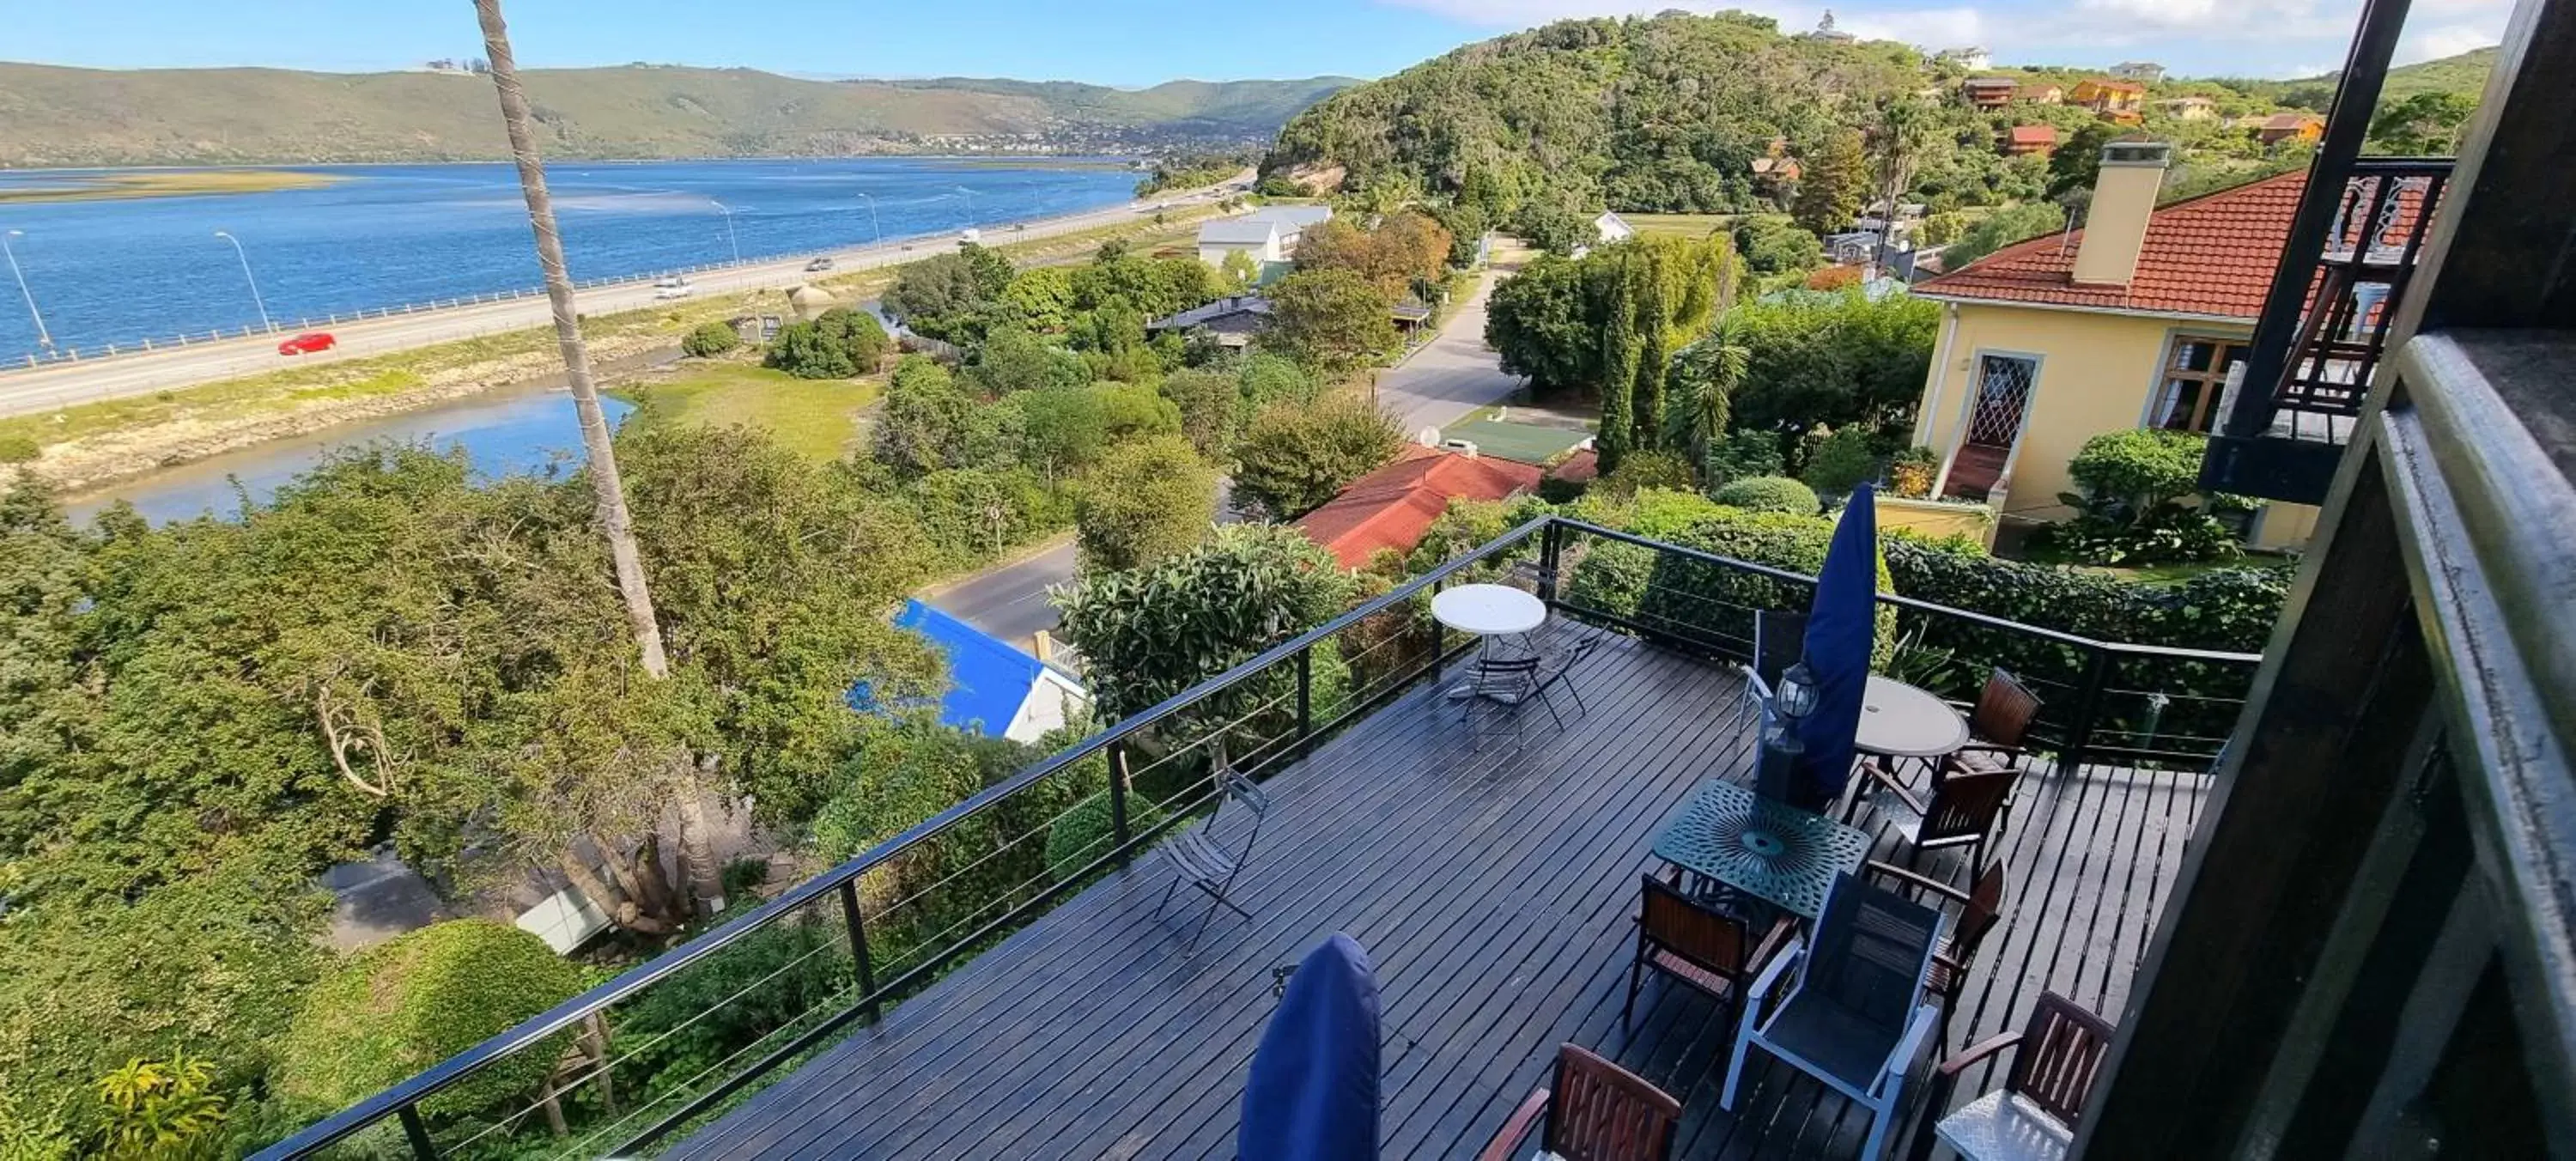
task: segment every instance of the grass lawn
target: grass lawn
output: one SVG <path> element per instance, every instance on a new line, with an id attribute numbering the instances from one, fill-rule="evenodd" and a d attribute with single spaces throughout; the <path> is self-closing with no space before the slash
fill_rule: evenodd
<path id="1" fill-rule="evenodd" d="M 858 413 L 877 398 L 883 389 L 879 380 L 807 380 L 746 363 L 689 361 L 663 376 L 618 387 L 616 393 L 644 404 L 653 421 L 713 425 L 743 424 L 765 429 L 787 447 L 819 462 L 844 456 L 863 430 Z"/>
<path id="2" fill-rule="evenodd" d="M 1735 216 L 1726 214 L 1623 213 L 1619 215 L 1643 237 L 1672 236 L 1696 239 L 1707 237 L 1713 232 L 1732 226 Z"/>

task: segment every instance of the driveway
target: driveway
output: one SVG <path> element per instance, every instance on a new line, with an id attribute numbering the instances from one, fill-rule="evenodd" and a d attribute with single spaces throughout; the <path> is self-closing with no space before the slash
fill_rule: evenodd
<path id="1" fill-rule="evenodd" d="M 1429 345 L 1401 365 L 1379 373 L 1376 398 L 1402 420 L 1408 437 L 1416 436 L 1425 428 L 1444 428 L 1483 407 L 1502 401 L 1523 386 L 1520 378 L 1503 373 L 1496 353 L 1485 344 L 1486 304 L 1493 286 L 1511 271 L 1499 268 L 1487 272 L 1467 299 L 1451 315 Z"/>

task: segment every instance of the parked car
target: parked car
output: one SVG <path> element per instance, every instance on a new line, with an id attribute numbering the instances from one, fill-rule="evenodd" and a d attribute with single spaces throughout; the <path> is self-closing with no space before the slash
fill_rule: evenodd
<path id="1" fill-rule="evenodd" d="M 336 336 L 326 332 L 308 332 L 299 334 L 280 343 L 277 351 L 284 356 L 290 356 L 328 351 L 336 346 Z"/>
<path id="2" fill-rule="evenodd" d="M 653 285 L 658 288 L 671 288 L 687 286 L 689 282 L 685 276 L 676 274 L 663 276 L 655 281 Z"/>
<path id="3" fill-rule="evenodd" d="M 804 267 L 805 272 L 822 272 L 834 269 L 836 260 L 828 256 L 817 256 L 809 261 Z"/>
<path id="4" fill-rule="evenodd" d="M 655 300 L 674 300 L 689 297 L 694 294 L 694 286 L 684 278 L 677 278 L 656 283 Z"/>

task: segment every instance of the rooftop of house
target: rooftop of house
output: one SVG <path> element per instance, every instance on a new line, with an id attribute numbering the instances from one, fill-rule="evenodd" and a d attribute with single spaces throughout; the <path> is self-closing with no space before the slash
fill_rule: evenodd
<path id="1" fill-rule="evenodd" d="M 2009 140 L 2016 145 L 2028 144 L 2051 145 L 2057 141 L 2057 130 L 2053 125 L 2040 124 L 2038 125 L 2015 125 L 2009 131 Z"/>
<path id="2" fill-rule="evenodd" d="M 2258 124 L 2265 129 L 2295 129 L 2308 124 L 2323 125 L 2323 118 L 2310 113 L 2284 112 L 2270 115 L 2262 119 Z"/>
<path id="3" fill-rule="evenodd" d="M 2018 87 L 2019 82 L 2013 78 L 2005 77 L 1973 77 L 1961 82 L 1967 88 L 2009 89 Z"/>
<path id="4" fill-rule="evenodd" d="M 1224 297 L 1191 309 L 1149 321 L 1148 330 L 1184 329 L 1239 315 L 1268 316 L 1273 306 L 1265 296 L 1253 294 Z"/>
<path id="5" fill-rule="evenodd" d="M 1433 449 L 1413 445 L 1397 461 L 1355 480 L 1330 502 L 1299 519 L 1296 524 L 1347 567 L 1360 569 L 1381 549 L 1409 552 L 1455 498 L 1498 500 L 1536 489 L 1544 471 L 1535 465 Z"/>
<path id="6" fill-rule="evenodd" d="M 2141 94 L 2146 90 L 2144 85 L 2134 81 L 2117 78 L 2103 77 L 2089 79 L 2079 83 L 2079 88 L 2089 86 L 2097 90 L 2116 93 Z"/>
<path id="7" fill-rule="evenodd" d="M 2304 186 L 2305 173 L 2292 172 L 2157 208 L 2150 221 L 2134 277 L 2126 286 L 2075 286 L 2070 278 L 2084 232 L 2052 233 L 2011 245 L 1961 269 L 1918 284 L 1917 294 L 1940 299 L 2005 302 L 2154 314 L 2253 320 L 2259 313 Z"/>
<path id="8" fill-rule="evenodd" d="M 1036 658 L 918 600 L 910 600 L 894 623 L 918 634 L 943 655 L 951 684 L 940 704 L 942 725 L 1001 737 L 1016 718 L 1033 685 L 1040 680 L 1046 666 Z"/>
<path id="9" fill-rule="evenodd" d="M 1245 216 L 1241 217 L 1216 219 L 1203 223 L 1199 228 L 1197 240 L 1201 245 L 1213 244 L 1254 246 L 1268 244 L 1282 231 L 1278 221 Z"/>
<path id="10" fill-rule="evenodd" d="M 1333 217 L 1330 206 L 1297 204 L 1265 207 L 1244 216 L 1245 221 L 1276 223 L 1291 232 L 1319 224 Z"/>

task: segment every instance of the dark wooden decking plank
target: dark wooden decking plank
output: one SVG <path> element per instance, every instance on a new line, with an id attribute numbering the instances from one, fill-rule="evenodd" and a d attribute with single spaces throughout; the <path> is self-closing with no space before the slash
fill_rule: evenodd
<path id="1" fill-rule="evenodd" d="M 1588 712 L 1557 728 L 1533 705 L 1522 745 L 1498 737 L 1470 750 L 1429 687 L 1415 688 L 1270 781 L 1276 807 L 1237 891 L 1253 921 L 1220 912 L 1190 957 L 1178 951 L 1205 900 L 1183 890 L 1165 920 L 1152 913 L 1173 872 L 1154 854 L 1094 885 L 670 1152 L 687 1156 L 1230 1156 L 1244 1069 L 1271 1010 L 1268 974 L 1333 929 L 1352 930 L 1379 961 L 1387 1015 L 1384 1133 L 1389 1157 L 1452 1155 L 1479 1147 L 1569 1039 L 1611 1054 L 1684 1100 L 1683 1157 L 1851 1155 L 1868 1127 L 1846 1100 L 1758 1053 L 1736 1116 L 1716 1109 L 1735 1021 L 1704 995 L 1648 979 L 1632 1037 L 1620 1035 L 1636 887 L 1653 833 L 1703 777 L 1735 772 L 1751 745 L 1731 673 L 1624 641 L 1586 662 Z M 2070 776 L 2034 772 L 2001 854 L 2011 861 L 2006 925 L 1990 938 L 1954 1024 L 1951 1047 L 2018 1024 L 2043 986 L 2110 1003 L 2123 995 L 2204 790 L 2198 775 L 2091 768 Z M 1879 857 L 1903 861 L 1883 820 L 1863 816 Z M 1934 852 L 1921 869 L 1964 882 L 1964 858 Z"/>

